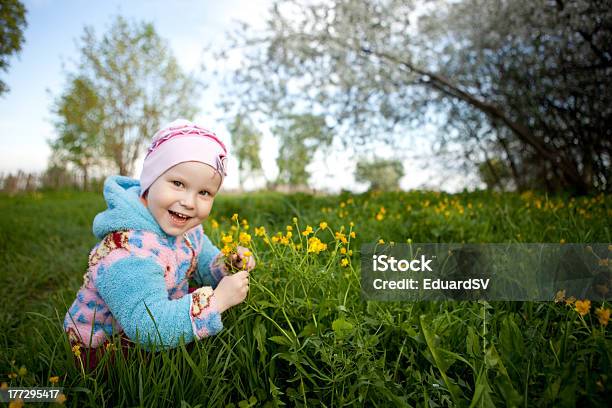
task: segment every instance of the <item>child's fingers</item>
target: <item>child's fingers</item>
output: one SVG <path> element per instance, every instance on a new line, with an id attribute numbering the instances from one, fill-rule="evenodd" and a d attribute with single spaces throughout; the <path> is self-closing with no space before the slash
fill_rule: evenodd
<path id="1" fill-rule="evenodd" d="M 238 253 L 236 253 L 231 255 L 231 263 L 237 268 L 242 268 L 243 260 L 242 256 Z"/>

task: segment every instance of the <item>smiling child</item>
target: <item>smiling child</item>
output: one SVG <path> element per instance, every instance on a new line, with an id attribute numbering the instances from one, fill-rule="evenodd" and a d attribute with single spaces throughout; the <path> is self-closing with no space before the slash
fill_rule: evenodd
<path id="1" fill-rule="evenodd" d="M 109 207 L 94 218 L 93 232 L 100 241 L 91 252 L 83 284 L 65 317 L 64 326 L 74 349 L 87 348 L 96 349 L 109 342 L 110 334 L 118 333 L 128 342 L 137 340 L 148 345 L 155 343 L 164 348 L 176 347 L 182 337 L 185 343 L 218 333 L 223 328 L 221 313 L 245 300 L 249 286 L 247 277 L 256 264 L 245 248 L 240 247 L 230 262 L 242 271 L 228 275 L 225 258 L 204 233 L 201 224 L 209 216 L 213 203 L 226 175 L 227 149 L 215 134 L 196 124 L 181 119 L 171 123 L 156 133 L 144 162 L 140 181 L 122 176 L 111 176 L 104 183 L 104 196 Z M 188 289 L 191 280 L 201 287 L 192 292 Z"/>

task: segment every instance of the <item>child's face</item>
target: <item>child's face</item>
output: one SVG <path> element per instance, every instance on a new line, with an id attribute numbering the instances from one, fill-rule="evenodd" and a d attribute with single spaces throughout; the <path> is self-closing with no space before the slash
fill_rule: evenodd
<path id="1" fill-rule="evenodd" d="M 208 217 L 221 182 L 221 177 L 209 165 L 199 162 L 182 162 L 169 169 L 158 178 L 150 187 L 144 202 L 164 232 L 169 235 L 176 236 L 180 235 L 199 224 Z"/>

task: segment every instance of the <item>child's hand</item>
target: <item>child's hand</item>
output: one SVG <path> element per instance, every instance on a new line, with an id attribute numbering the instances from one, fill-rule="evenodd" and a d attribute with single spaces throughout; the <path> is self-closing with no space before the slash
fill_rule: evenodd
<path id="1" fill-rule="evenodd" d="M 214 291 L 214 294 L 217 300 L 219 306 L 220 312 L 222 312 L 244 301 L 247 295 L 249 288 L 249 275 L 248 271 L 239 271 L 237 273 L 223 277 Z"/>
<path id="2" fill-rule="evenodd" d="M 251 251 L 247 248 L 240 246 L 236 247 L 236 253 L 231 255 L 229 260 L 230 264 L 233 269 L 250 271 L 255 268 L 255 260 L 253 255 Z"/>

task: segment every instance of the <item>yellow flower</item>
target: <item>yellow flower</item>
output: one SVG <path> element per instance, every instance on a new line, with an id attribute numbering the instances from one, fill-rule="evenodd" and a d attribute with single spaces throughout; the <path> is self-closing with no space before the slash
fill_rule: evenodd
<path id="1" fill-rule="evenodd" d="M 251 235 L 247 233 L 243 232 L 242 231 L 239 235 L 239 239 L 240 243 L 245 244 L 245 245 L 250 243 L 251 241 Z"/>
<path id="2" fill-rule="evenodd" d="M 232 248 L 230 246 L 226 245 L 222 248 L 222 252 L 225 256 L 229 256 L 231 254 L 232 250 Z"/>
<path id="3" fill-rule="evenodd" d="M 564 300 L 565 299 L 566 291 L 564 290 L 559 290 L 556 294 L 554 300 L 555 303 L 558 303 Z"/>
<path id="4" fill-rule="evenodd" d="M 72 352 L 73 352 L 75 356 L 80 358 L 81 353 L 80 349 L 80 345 L 77 344 L 72 347 Z"/>
<path id="5" fill-rule="evenodd" d="M 217 229 L 219 226 L 219 225 L 217 221 L 213 219 L 212 221 L 211 219 L 211 226 L 213 229 Z"/>
<path id="6" fill-rule="evenodd" d="M 382 244 L 381 245 L 385 243 L 386 242 L 382 239 L 379 239 L 378 244 Z"/>
<path id="7" fill-rule="evenodd" d="M 590 308 L 591 304 L 590 300 L 577 300 L 575 303 L 575 310 L 582 316 L 584 316 L 589 313 Z"/>
<path id="8" fill-rule="evenodd" d="M 348 253 L 349 256 L 352 256 L 353 255 L 353 251 L 351 250 L 349 250 Z"/>
<path id="9" fill-rule="evenodd" d="M 62 393 L 58 395 L 55 400 L 58 404 L 62 404 L 67 400 L 66 396 Z"/>
<path id="10" fill-rule="evenodd" d="M 19 376 L 24 377 L 27 373 L 27 368 L 25 366 L 21 366 L 17 372 Z"/>
<path id="11" fill-rule="evenodd" d="M 345 234 L 341 232 L 336 232 L 335 235 L 336 240 L 340 240 L 341 242 L 345 244 L 349 242 L 348 241 L 346 238 Z"/>
<path id="12" fill-rule="evenodd" d="M 340 253 L 342 254 L 346 254 L 347 251 L 345 247 L 341 247 L 340 249 Z"/>
<path id="13" fill-rule="evenodd" d="M 234 221 L 237 221 L 238 219 L 238 214 L 236 213 L 234 213 L 231 218 L 233 222 Z"/>
<path id="14" fill-rule="evenodd" d="M 566 306 L 567 305 L 573 305 L 576 300 L 574 296 L 572 296 L 570 297 L 565 299 Z"/>
<path id="15" fill-rule="evenodd" d="M 353 231 L 350 232 L 350 237 L 352 238 L 356 238 L 356 233 Z"/>
<path id="16" fill-rule="evenodd" d="M 251 257 L 252 255 L 252 253 L 251 252 L 247 250 L 247 252 L 246 250 L 243 254 L 244 257 Z"/>
<path id="17" fill-rule="evenodd" d="M 287 225 L 286 228 L 287 231 L 292 231 L 293 229 L 291 225 Z"/>
<path id="18" fill-rule="evenodd" d="M 384 219 L 384 215 L 382 213 L 378 213 L 376 216 L 376 220 L 378 221 L 382 221 Z"/>
<path id="19" fill-rule="evenodd" d="M 322 230 L 327 228 L 328 224 L 325 222 L 321 222 L 319 225 Z"/>
<path id="20" fill-rule="evenodd" d="M 286 245 L 290 244 L 289 243 L 289 239 L 285 236 L 281 237 L 280 240 L 281 244 Z"/>
<path id="21" fill-rule="evenodd" d="M 341 263 L 342 267 L 346 267 L 349 263 L 349 260 L 347 258 L 343 258 L 341 261 Z"/>
<path id="22" fill-rule="evenodd" d="M 316 237 L 310 237 L 308 241 L 308 253 L 313 253 L 317 254 L 327 249 L 327 244 L 323 243 Z"/>
<path id="23" fill-rule="evenodd" d="M 289 231 L 286 233 L 286 237 L 288 238 L 291 238 L 292 237 L 292 233 L 293 232 Z"/>
<path id="24" fill-rule="evenodd" d="M 264 227 L 262 226 L 258 228 L 256 226 L 255 231 L 255 235 L 258 236 L 264 236 L 266 233 L 266 231 Z"/>
<path id="25" fill-rule="evenodd" d="M 277 243 L 279 241 L 279 237 L 275 236 L 272 237 L 272 242 L 275 243 Z"/>
<path id="26" fill-rule="evenodd" d="M 601 325 L 606 327 L 609 321 L 611 310 L 606 308 L 601 307 L 596 309 L 596 314 Z"/>
<path id="27" fill-rule="evenodd" d="M 226 235 L 223 235 L 222 238 L 222 242 L 226 244 L 232 243 L 233 239 L 232 235 L 228 235 L 230 234 Z"/>
<path id="28" fill-rule="evenodd" d="M 11 408 L 20 408 L 24 406 L 24 403 L 22 399 L 17 399 L 10 402 L 9 403 L 8 407 Z"/>
<path id="29" fill-rule="evenodd" d="M 560 239 L 560 244 L 564 244 L 566 242 L 565 239 Z"/>
<path id="30" fill-rule="evenodd" d="M 54 385 L 58 383 L 59 381 L 59 376 L 53 376 L 49 378 L 49 382 Z"/>
<path id="31" fill-rule="evenodd" d="M 302 235 L 306 236 L 310 235 L 313 231 L 313 228 L 309 225 L 308 224 L 306 228 L 302 233 Z"/>

